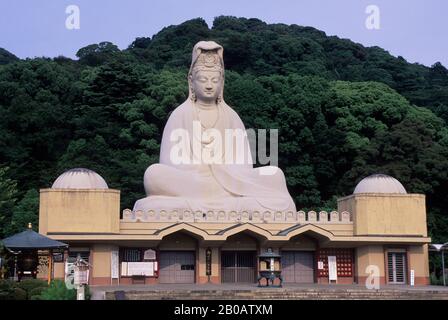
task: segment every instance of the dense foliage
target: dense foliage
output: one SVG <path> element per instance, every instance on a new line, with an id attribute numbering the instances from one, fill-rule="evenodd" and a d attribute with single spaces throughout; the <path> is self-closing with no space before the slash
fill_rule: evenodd
<path id="1" fill-rule="evenodd" d="M 114 44 L 107 42 L 90 45 L 78 51 L 76 61 L 64 57 L 18 60 L 4 50 L 0 52 L 0 200 L 0 237 L 15 232 L 28 223 L 37 221 L 38 188 L 48 187 L 64 170 L 76 167 L 85 167 L 96 171 L 105 178 L 111 188 L 121 189 L 122 207 L 132 207 L 135 200 L 144 196 L 142 178 L 146 167 L 158 161 L 162 130 L 171 111 L 188 97 L 186 75 L 190 62 L 191 50 L 196 41 L 213 39 L 225 47 L 226 77 L 225 99 L 239 113 L 248 128 L 278 128 L 280 137 L 279 155 L 281 168 L 285 171 L 289 188 L 298 208 L 335 208 L 335 197 L 350 194 L 358 181 L 371 173 L 386 173 L 398 178 L 410 192 L 426 193 L 428 202 L 430 234 L 435 241 L 448 241 L 448 217 L 445 211 L 448 201 L 445 195 L 448 188 L 448 70 L 438 62 L 431 67 L 408 63 L 401 57 L 395 58 L 379 47 L 367 48 L 348 40 L 330 37 L 313 28 L 279 24 L 269 25 L 259 20 L 217 17 L 211 30 L 201 18 L 163 29 L 152 38 L 138 38 L 126 50 L 120 51 Z"/>
<path id="2" fill-rule="evenodd" d="M 17 282 L 9 280 L 0 279 L 0 301 L 3 300 L 77 300 L 77 293 L 76 289 L 69 289 L 63 280 L 52 280 L 49 286 L 46 281 L 38 279 L 28 279 Z M 85 286 L 85 300 L 90 300 L 91 296 L 89 286 Z"/>
<path id="3" fill-rule="evenodd" d="M 4 280 L 0 279 L 0 300 L 40 300 L 40 294 L 46 290 L 48 286 L 46 281 L 35 279 L 27 279 L 20 282 L 16 282 L 11 280 Z"/>
<path id="4" fill-rule="evenodd" d="M 69 289 L 64 281 L 60 280 L 54 280 L 50 283 L 49 287 L 44 290 L 40 295 L 38 299 L 39 300 L 76 300 L 76 289 Z"/>

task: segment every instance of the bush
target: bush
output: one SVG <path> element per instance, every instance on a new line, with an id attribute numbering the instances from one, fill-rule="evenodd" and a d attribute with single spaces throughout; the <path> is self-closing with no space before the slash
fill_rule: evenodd
<path id="1" fill-rule="evenodd" d="M 443 285 L 443 278 L 442 276 L 438 277 L 433 273 L 431 273 L 430 276 L 430 284 L 433 285 Z"/>
<path id="2" fill-rule="evenodd" d="M 42 293 L 46 290 L 48 286 L 41 286 L 43 287 L 38 287 L 31 289 L 28 293 L 28 299 L 31 300 L 40 300 L 40 297 Z"/>
<path id="3" fill-rule="evenodd" d="M 0 301 L 9 300 L 11 300 L 11 296 L 10 292 L 4 291 L 0 291 Z"/>
<path id="4" fill-rule="evenodd" d="M 13 281 L 7 280 L 0 280 L 0 300 L 13 300 L 14 298 L 14 291 L 15 285 Z"/>
<path id="5" fill-rule="evenodd" d="M 91 299 L 91 295 L 89 286 L 87 284 L 85 287 L 85 300 L 89 300 Z"/>
<path id="6" fill-rule="evenodd" d="M 68 289 L 66 286 L 65 282 L 61 280 L 55 280 L 53 281 L 52 281 L 49 287 L 44 290 L 40 296 L 41 301 L 42 300 L 76 300 L 76 290 L 74 289 Z"/>
<path id="7" fill-rule="evenodd" d="M 12 280 L 2 279 L 0 281 L 0 292 L 8 290 L 14 287 L 15 285 L 15 284 Z"/>
<path id="8" fill-rule="evenodd" d="M 26 279 L 16 284 L 17 287 L 22 289 L 26 291 L 28 300 L 32 296 L 31 292 L 35 289 L 42 288 L 47 288 L 48 286 L 47 282 L 42 280 L 36 279 Z"/>
<path id="9" fill-rule="evenodd" d="M 27 292 L 25 290 L 18 287 L 16 287 L 13 289 L 13 293 L 12 298 L 14 300 L 27 300 Z"/>

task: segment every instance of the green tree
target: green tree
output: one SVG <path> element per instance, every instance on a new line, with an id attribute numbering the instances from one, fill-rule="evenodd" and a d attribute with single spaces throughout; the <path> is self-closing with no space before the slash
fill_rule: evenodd
<path id="1" fill-rule="evenodd" d="M 118 47 L 112 43 L 107 41 L 105 42 L 101 42 L 98 44 L 92 44 L 82 48 L 77 51 L 76 55 L 81 63 L 84 63 L 91 66 L 95 66 L 100 65 L 105 62 L 114 57 L 117 56 L 120 51 Z"/>
<path id="2" fill-rule="evenodd" d="M 17 184 L 14 180 L 9 177 L 9 168 L 1 165 L 0 170 L 0 239 L 10 235 L 7 231 L 8 226 L 11 220 L 12 210 L 17 200 L 18 193 L 17 188 Z"/>
<path id="3" fill-rule="evenodd" d="M 12 211 L 11 221 L 7 228 L 9 234 L 13 234 L 24 231 L 27 227 L 29 222 L 30 224 L 31 222 L 33 230 L 38 231 L 39 195 L 38 190 L 32 189 L 26 192 L 24 196 L 17 204 Z"/>
<path id="4" fill-rule="evenodd" d="M 170 113 L 187 98 L 188 88 L 186 78 L 193 45 L 200 40 L 215 40 L 223 45 L 226 68 L 225 99 L 239 113 L 247 128 L 279 130 L 279 165 L 285 171 L 289 189 L 298 208 L 328 209 L 335 206 L 335 197 L 350 194 L 358 181 L 371 173 L 381 172 L 395 176 L 403 183 L 409 192 L 423 192 L 427 194 L 428 220 L 431 236 L 442 241 L 448 233 L 446 206 L 448 143 L 448 71 L 440 62 L 430 67 L 409 63 L 401 57 L 394 57 L 380 47 L 365 47 L 349 40 L 327 35 L 317 29 L 295 25 L 268 24 L 260 20 L 221 16 L 214 20 L 212 28 L 202 19 L 195 19 L 165 28 L 152 37 L 138 38 L 124 51 L 108 41 L 88 46 L 77 51 L 79 60 L 64 58 L 19 60 L 0 49 L 0 162 L 10 167 L 0 180 L 9 187 L 3 189 L 0 228 L 30 220 L 37 195 L 33 190 L 49 186 L 64 170 L 76 167 L 87 167 L 104 176 L 110 188 L 121 189 L 121 208 L 132 207 L 135 200 L 144 196 L 142 181 L 143 173 L 148 166 L 158 161 L 161 136 Z"/>

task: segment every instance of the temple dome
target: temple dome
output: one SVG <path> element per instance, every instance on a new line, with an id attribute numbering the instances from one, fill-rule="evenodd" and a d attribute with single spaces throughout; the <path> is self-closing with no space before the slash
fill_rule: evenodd
<path id="1" fill-rule="evenodd" d="M 106 182 L 100 175 L 93 171 L 88 169 L 80 168 L 75 168 L 67 171 L 61 174 L 54 182 L 51 188 L 54 189 L 108 189 L 108 186 Z"/>
<path id="2" fill-rule="evenodd" d="M 396 179 L 390 176 L 382 174 L 373 174 L 361 180 L 357 185 L 354 190 L 353 194 L 372 193 L 378 193 L 401 194 L 405 194 L 407 193 L 405 189 L 401 183 Z"/>

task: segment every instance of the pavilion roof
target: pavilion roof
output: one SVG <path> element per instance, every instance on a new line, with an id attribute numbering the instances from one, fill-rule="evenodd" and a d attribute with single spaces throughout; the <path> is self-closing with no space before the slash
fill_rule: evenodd
<path id="1" fill-rule="evenodd" d="M 36 232 L 29 228 L 28 230 L 21 232 L 9 237 L 2 240 L 3 245 L 10 250 L 40 249 L 50 249 L 65 248 L 69 246 L 62 242 L 57 241 L 40 234 Z"/>

